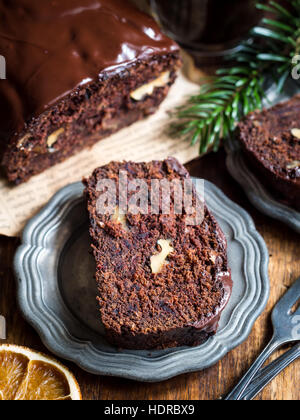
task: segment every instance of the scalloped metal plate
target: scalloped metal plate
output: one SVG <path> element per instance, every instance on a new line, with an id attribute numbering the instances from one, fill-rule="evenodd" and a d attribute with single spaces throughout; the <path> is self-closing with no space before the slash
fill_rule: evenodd
<path id="1" fill-rule="evenodd" d="M 215 364 L 228 352 L 243 342 L 248 336 L 255 321 L 264 309 L 269 295 L 268 262 L 268 253 L 265 243 L 256 230 L 253 221 L 246 212 L 227 198 L 219 189 L 209 182 L 205 182 L 205 196 L 208 206 L 215 215 L 228 240 L 228 254 L 234 282 L 233 293 L 229 303 L 222 315 L 218 332 L 201 346 L 190 348 L 185 347 L 155 351 L 143 351 L 119 350 L 109 345 L 105 340 L 98 318 L 97 304 L 95 300 L 96 288 L 93 278 L 94 262 L 89 252 L 88 221 L 82 194 L 83 185 L 78 183 L 67 186 L 57 193 L 45 208 L 28 223 L 24 231 L 21 245 L 17 251 L 14 262 L 15 272 L 18 282 L 18 299 L 20 307 L 26 319 L 36 329 L 47 348 L 58 356 L 74 362 L 83 369 L 94 374 L 116 376 L 148 382 L 162 381 L 180 374 L 204 369 Z"/>

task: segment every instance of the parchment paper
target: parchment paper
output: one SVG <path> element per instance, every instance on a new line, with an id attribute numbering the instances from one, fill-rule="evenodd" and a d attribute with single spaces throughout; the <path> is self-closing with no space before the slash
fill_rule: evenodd
<path id="1" fill-rule="evenodd" d="M 28 182 L 17 187 L 8 185 L 4 178 L 0 178 L 0 233 L 9 236 L 16 236 L 20 235 L 27 221 L 47 203 L 54 193 L 67 184 L 81 180 L 84 176 L 88 176 L 95 168 L 114 160 L 149 161 L 153 159 L 163 159 L 169 156 L 176 156 L 183 164 L 198 156 L 198 146 L 191 147 L 189 143 L 181 139 L 171 139 L 166 133 L 166 129 L 170 120 L 167 111 L 182 103 L 187 97 L 199 91 L 199 86 L 189 81 L 181 74 L 170 91 L 169 95 L 156 114 L 99 142 L 91 148 L 83 151 L 64 162 L 49 169 L 43 173 L 34 177 Z"/>

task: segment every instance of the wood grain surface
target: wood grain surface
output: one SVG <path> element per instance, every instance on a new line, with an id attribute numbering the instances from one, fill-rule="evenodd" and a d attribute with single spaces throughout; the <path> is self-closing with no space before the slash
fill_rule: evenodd
<path id="1" fill-rule="evenodd" d="M 94 376 L 83 371 L 72 363 L 64 362 L 75 374 L 81 387 L 84 399 L 89 400 L 115 400 L 119 399 L 146 400 L 158 399 L 195 400 L 217 399 L 228 393 L 258 355 L 271 337 L 272 331 L 270 317 L 270 313 L 274 305 L 287 289 L 300 275 L 300 245 L 299 236 L 283 224 L 260 214 L 252 208 L 242 190 L 226 171 L 224 150 L 215 154 L 210 154 L 199 160 L 194 161 L 187 165 L 192 175 L 205 178 L 215 183 L 233 200 L 244 207 L 252 215 L 258 230 L 264 238 L 268 246 L 270 257 L 269 273 L 271 285 L 271 294 L 267 308 L 256 322 L 250 336 L 244 343 L 224 357 L 217 365 L 204 371 L 182 375 L 167 381 L 155 384 L 144 384 L 122 379 Z M 0 343 L 10 343 L 28 346 L 49 354 L 41 342 L 36 332 L 26 323 L 18 309 L 16 298 L 16 290 L 12 267 L 12 261 L 15 250 L 18 244 L 18 239 L 14 238 L 0 237 L 0 315 L 5 316 L 7 323 L 7 340 L 0 340 Z M 264 400 L 300 400 L 300 360 L 298 360 L 277 377 L 257 398 Z"/>

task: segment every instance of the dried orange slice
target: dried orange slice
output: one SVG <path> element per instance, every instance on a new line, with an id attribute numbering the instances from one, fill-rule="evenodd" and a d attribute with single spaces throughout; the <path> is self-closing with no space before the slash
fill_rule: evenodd
<path id="1" fill-rule="evenodd" d="M 58 362 L 43 354 L 34 351 L 28 348 L 12 345 L 0 345 L 0 400 L 82 400 L 79 386 L 73 374 L 66 368 Z"/>

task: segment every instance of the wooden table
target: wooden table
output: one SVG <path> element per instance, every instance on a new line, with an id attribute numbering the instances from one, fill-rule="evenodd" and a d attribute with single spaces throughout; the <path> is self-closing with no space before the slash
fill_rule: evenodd
<path id="1" fill-rule="evenodd" d="M 271 294 L 267 308 L 263 314 L 256 322 L 251 334 L 245 342 L 226 356 L 215 366 L 202 372 L 182 375 L 162 383 L 152 384 L 144 384 L 116 378 L 98 377 L 86 373 L 71 363 L 66 363 L 76 375 L 81 387 L 84 399 L 91 400 L 130 399 L 134 400 L 151 399 L 199 400 L 208 399 L 216 399 L 227 393 L 234 385 L 250 365 L 270 339 L 272 332 L 270 321 L 270 311 L 274 305 L 296 278 L 300 276 L 300 236 L 281 223 L 270 219 L 260 214 L 252 208 L 242 190 L 227 172 L 224 161 L 225 153 L 221 151 L 216 154 L 210 154 L 200 160 L 194 161 L 187 165 L 192 175 L 205 178 L 215 183 L 233 200 L 244 207 L 253 217 L 257 228 L 264 238 L 268 246 L 270 257 L 270 265 L 269 272 L 271 284 Z M 49 353 L 42 344 L 37 334 L 23 319 L 17 307 L 15 282 L 12 270 L 12 259 L 19 240 L 13 238 L 0 237 L 0 313 L 6 317 L 7 323 L 7 342 L 31 347 L 35 349 Z M 300 400 L 300 359 L 278 376 L 259 396 L 258 399 L 269 400 Z"/>

